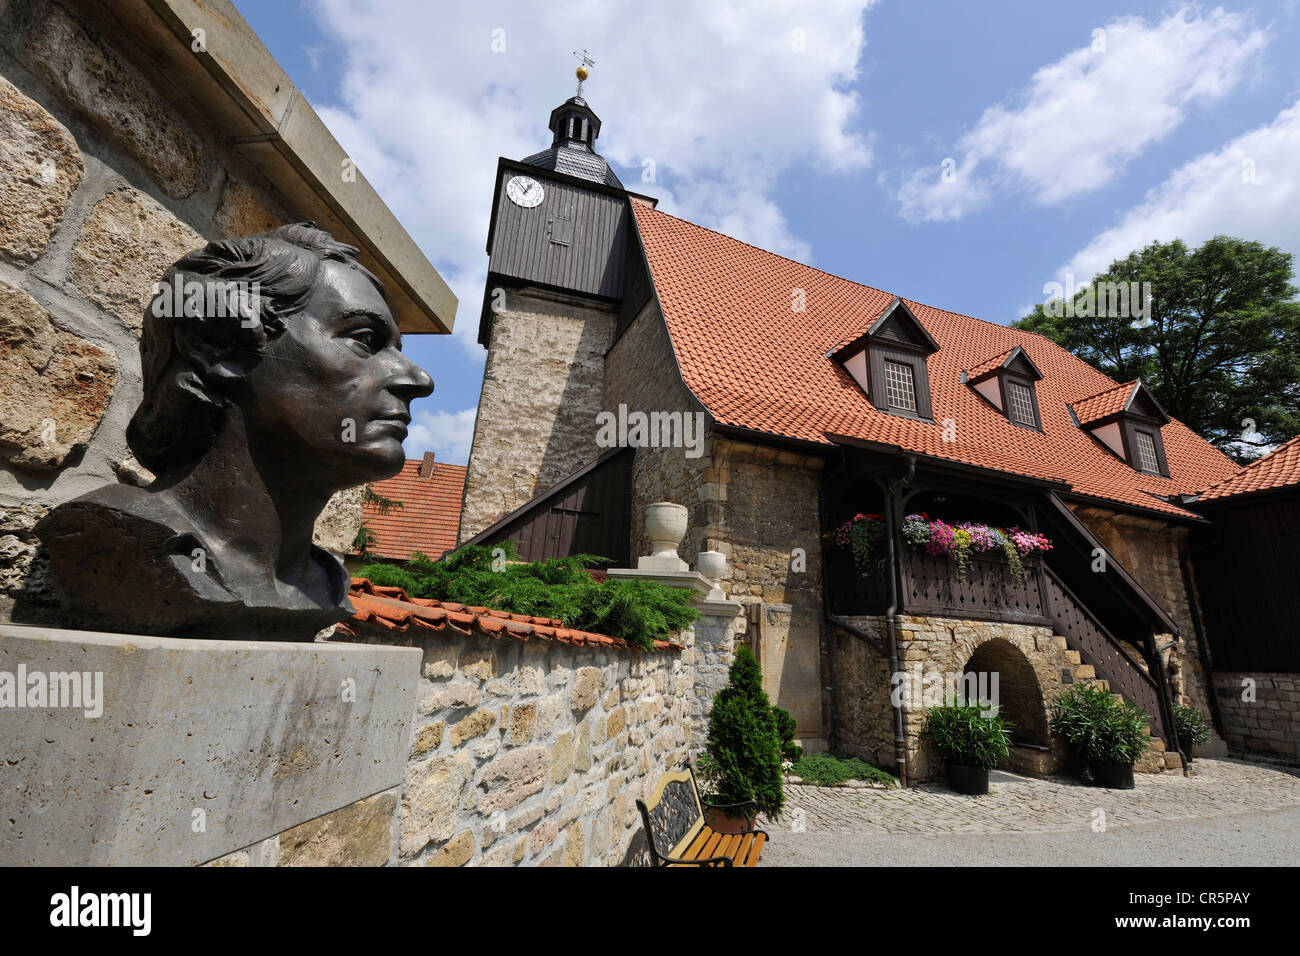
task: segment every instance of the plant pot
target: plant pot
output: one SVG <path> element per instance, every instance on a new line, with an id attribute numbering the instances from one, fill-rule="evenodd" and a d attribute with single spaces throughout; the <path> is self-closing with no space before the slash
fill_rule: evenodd
<path id="1" fill-rule="evenodd" d="M 705 807 L 705 820 L 709 827 L 718 833 L 731 834 L 747 833 L 756 828 L 757 815 L 753 814 L 746 816 L 733 816 L 717 809 Z"/>
<path id="2" fill-rule="evenodd" d="M 944 761 L 945 773 L 947 782 L 950 788 L 959 793 L 970 795 L 983 795 L 988 793 L 989 779 L 989 769 L 980 767 L 968 767 L 949 761 Z"/>
<path id="3" fill-rule="evenodd" d="M 1088 765 L 1095 786 L 1113 789 L 1121 789 L 1130 790 L 1135 789 L 1134 768 L 1133 763 L 1116 763 L 1103 761 L 1089 760 Z"/>

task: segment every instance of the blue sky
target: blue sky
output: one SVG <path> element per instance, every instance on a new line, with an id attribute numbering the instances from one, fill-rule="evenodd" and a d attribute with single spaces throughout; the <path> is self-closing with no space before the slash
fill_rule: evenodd
<path id="1" fill-rule="evenodd" d="M 485 243 L 497 156 L 519 158 L 549 146 L 548 112 L 575 91 L 573 49 L 586 48 L 597 62 L 584 94 L 603 121 L 599 148 L 629 188 L 659 197 L 661 209 L 852 279 L 943 308 L 1007 323 L 1044 298 L 1043 286 L 1072 273 L 1080 280 L 1148 241 L 1232 234 L 1300 252 L 1300 2 L 1292 0 L 1212 6 L 1162 3 L 922 2 L 915 0 L 833 0 L 768 3 L 621 2 L 432 4 L 418 0 L 235 0 L 237 6 L 461 299 L 453 336 L 408 336 L 405 349 L 436 379 L 435 395 L 416 404 L 407 456 L 434 449 L 440 461 L 466 462 L 486 351 L 475 340 L 487 262 Z"/>

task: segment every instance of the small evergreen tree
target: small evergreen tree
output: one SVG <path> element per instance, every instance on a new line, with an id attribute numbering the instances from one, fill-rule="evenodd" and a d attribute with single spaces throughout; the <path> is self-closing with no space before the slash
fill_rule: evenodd
<path id="1" fill-rule="evenodd" d="M 709 733 L 706 752 L 699 761 L 699 769 L 716 802 L 726 804 L 756 801 L 758 810 L 772 819 L 778 818 L 784 803 L 782 786 L 780 740 L 769 698 L 763 690 L 761 672 L 757 661 L 748 647 L 740 645 L 730 668 L 728 685 L 715 695 L 709 722 Z"/>

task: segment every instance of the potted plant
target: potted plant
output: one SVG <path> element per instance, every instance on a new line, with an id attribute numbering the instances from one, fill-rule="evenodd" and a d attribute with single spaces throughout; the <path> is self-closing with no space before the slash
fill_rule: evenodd
<path id="1" fill-rule="evenodd" d="M 988 793 L 989 771 L 1010 755 L 1010 723 L 998 715 L 996 707 L 988 708 L 976 702 L 963 702 L 953 698 L 941 706 L 932 707 L 928 712 L 922 736 L 929 741 L 944 761 L 946 780 L 952 789 L 961 794 L 979 795 Z"/>
<path id="2" fill-rule="evenodd" d="M 1086 760 L 1094 785 L 1115 789 L 1135 789 L 1134 765 L 1146 749 L 1149 739 L 1147 724 L 1148 716 L 1142 708 L 1095 685 L 1076 685 L 1056 699 L 1050 724 L 1052 733 L 1061 736 L 1080 757 Z"/>
<path id="3" fill-rule="evenodd" d="M 1191 760 L 1193 747 L 1206 743 L 1210 737 L 1211 731 L 1210 724 L 1199 710 L 1176 702 L 1173 706 L 1173 713 L 1176 733 L 1181 751 Z"/>
<path id="4" fill-rule="evenodd" d="M 762 688 L 762 676 L 756 659 L 748 647 L 740 645 L 729 671 L 728 685 L 715 694 L 710 718 L 706 751 L 698 762 L 699 775 L 708 795 L 704 797 L 706 820 L 713 829 L 722 832 L 746 832 L 754 828 L 757 813 L 761 812 L 771 818 L 778 818 L 784 802 L 781 771 L 781 746 L 770 701 Z"/>

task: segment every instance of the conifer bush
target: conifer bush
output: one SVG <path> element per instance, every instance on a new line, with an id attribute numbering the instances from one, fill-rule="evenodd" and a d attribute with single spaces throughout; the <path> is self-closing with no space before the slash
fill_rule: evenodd
<path id="1" fill-rule="evenodd" d="M 699 761 L 700 775 L 709 790 L 711 803 L 734 804 L 752 800 L 756 802 L 758 811 L 773 819 L 777 819 L 784 804 L 781 769 L 781 744 L 772 707 L 762 687 L 762 677 L 758 662 L 748 647 L 740 645 L 729 670 L 729 684 L 714 695 L 706 751 Z"/>
<path id="2" fill-rule="evenodd" d="M 565 626 L 621 638 L 638 649 L 651 650 L 656 639 L 664 639 L 692 624 L 698 613 L 688 605 L 692 592 L 649 581 L 595 580 L 585 569 L 606 559 L 593 555 L 576 555 L 567 558 L 525 563 L 519 562 L 514 541 L 497 545 L 463 547 L 435 561 L 419 553 L 404 565 L 370 564 L 359 569 L 356 576 L 369 578 L 376 585 L 401 587 L 408 595 L 561 620 Z"/>

